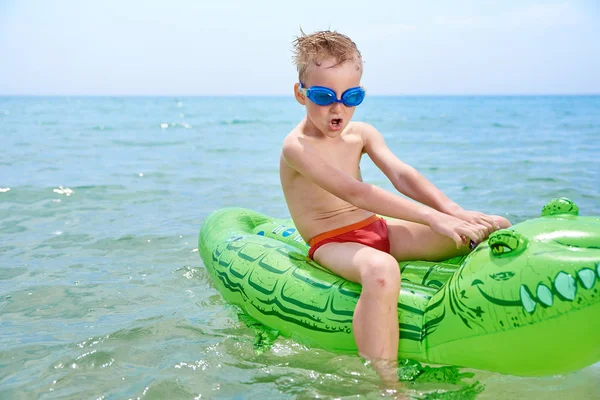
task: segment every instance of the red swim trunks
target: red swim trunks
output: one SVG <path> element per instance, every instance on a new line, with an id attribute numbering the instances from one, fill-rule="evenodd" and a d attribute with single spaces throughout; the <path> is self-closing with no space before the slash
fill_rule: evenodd
<path id="1" fill-rule="evenodd" d="M 312 238 L 309 242 L 310 248 L 308 254 L 309 258 L 313 259 L 314 252 L 320 247 L 328 243 L 337 243 L 352 242 L 359 243 L 389 253 L 390 251 L 390 244 L 388 236 L 387 222 L 382 218 L 374 215 L 364 220 L 344 227 L 322 233 Z"/>

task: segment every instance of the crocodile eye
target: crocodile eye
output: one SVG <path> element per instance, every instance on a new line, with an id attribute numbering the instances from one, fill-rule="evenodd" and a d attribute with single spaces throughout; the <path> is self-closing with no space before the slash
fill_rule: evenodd
<path id="1" fill-rule="evenodd" d="M 490 246 L 491 250 L 494 255 L 501 255 L 509 253 L 513 251 L 513 249 L 509 246 L 505 244 L 500 243 L 496 243 Z"/>
<path id="2" fill-rule="evenodd" d="M 497 257 L 512 256 L 521 253 L 527 246 L 528 241 L 526 237 L 516 232 L 507 229 L 503 229 L 495 232 L 489 236 L 488 243 L 492 256 Z"/>

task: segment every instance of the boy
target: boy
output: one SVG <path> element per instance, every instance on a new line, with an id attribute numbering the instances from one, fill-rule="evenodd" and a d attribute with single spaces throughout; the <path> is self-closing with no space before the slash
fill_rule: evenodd
<path id="1" fill-rule="evenodd" d="M 462 209 L 413 168 L 399 160 L 387 147 L 381 134 L 369 124 L 349 121 L 366 94 L 360 84 L 363 69 L 362 57 L 354 42 L 346 36 L 333 31 L 322 31 L 309 35 L 303 34 L 294 41 L 295 60 L 299 73 L 299 82 L 294 85 L 295 98 L 306 110 L 306 116 L 284 140 L 280 164 L 280 179 L 288 207 L 298 231 L 310 246 L 309 257 L 343 278 L 362 284 L 362 291 L 353 316 L 353 332 L 360 355 L 370 360 L 388 360 L 393 364 L 397 358 L 399 336 L 397 306 L 400 284 L 399 260 L 441 260 L 469 252 L 469 240 L 479 243 L 497 229 L 511 226 L 507 219 Z M 416 203 L 362 181 L 359 164 L 361 156 L 366 153 L 390 180 L 398 191 L 420 203 Z M 379 218 L 377 214 L 395 218 L 389 221 Z"/>

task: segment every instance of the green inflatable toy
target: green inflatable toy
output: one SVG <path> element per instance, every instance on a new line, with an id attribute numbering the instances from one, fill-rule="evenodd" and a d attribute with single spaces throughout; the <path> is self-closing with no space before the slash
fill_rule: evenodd
<path id="1" fill-rule="evenodd" d="M 400 333 L 399 356 L 429 363 L 468 367 L 515 375 L 534 376 L 563 373 L 580 369 L 600 360 L 600 217 L 578 217 L 578 207 L 568 199 L 554 199 L 543 208 L 541 216 L 495 232 L 468 256 L 437 263 L 420 261 L 401 262 L 402 289 L 397 303 Z M 246 314 L 273 331 L 309 346 L 340 352 L 357 352 L 352 332 L 352 317 L 362 286 L 334 275 L 307 257 L 308 246 L 296 231 L 291 220 L 275 219 L 246 209 L 230 208 L 213 212 L 204 222 L 199 235 L 199 253 L 217 288 L 228 302 L 240 307 Z"/>

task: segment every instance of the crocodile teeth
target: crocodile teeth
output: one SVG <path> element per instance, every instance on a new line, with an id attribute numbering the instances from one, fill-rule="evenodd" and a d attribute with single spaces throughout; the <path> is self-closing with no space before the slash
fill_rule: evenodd
<path id="1" fill-rule="evenodd" d="M 578 272 L 578 276 L 583 285 L 586 289 L 589 289 L 594 285 L 595 281 L 595 272 L 591 269 L 586 268 Z"/>
<path id="2" fill-rule="evenodd" d="M 521 285 L 520 291 L 521 299 L 523 306 L 527 312 L 531 313 L 535 310 L 536 304 L 536 303 L 532 298 L 528 290 L 525 285 Z"/>
<path id="3" fill-rule="evenodd" d="M 548 287 L 543 284 L 539 284 L 537 288 L 537 297 L 540 302 L 547 306 L 551 306 L 553 303 L 553 297 L 552 292 Z"/>
<path id="4" fill-rule="evenodd" d="M 562 297 L 568 300 L 574 300 L 576 293 L 576 283 L 574 278 L 570 275 L 564 272 L 559 272 L 554 280 L 554 284 L 557 291 Z"/>

